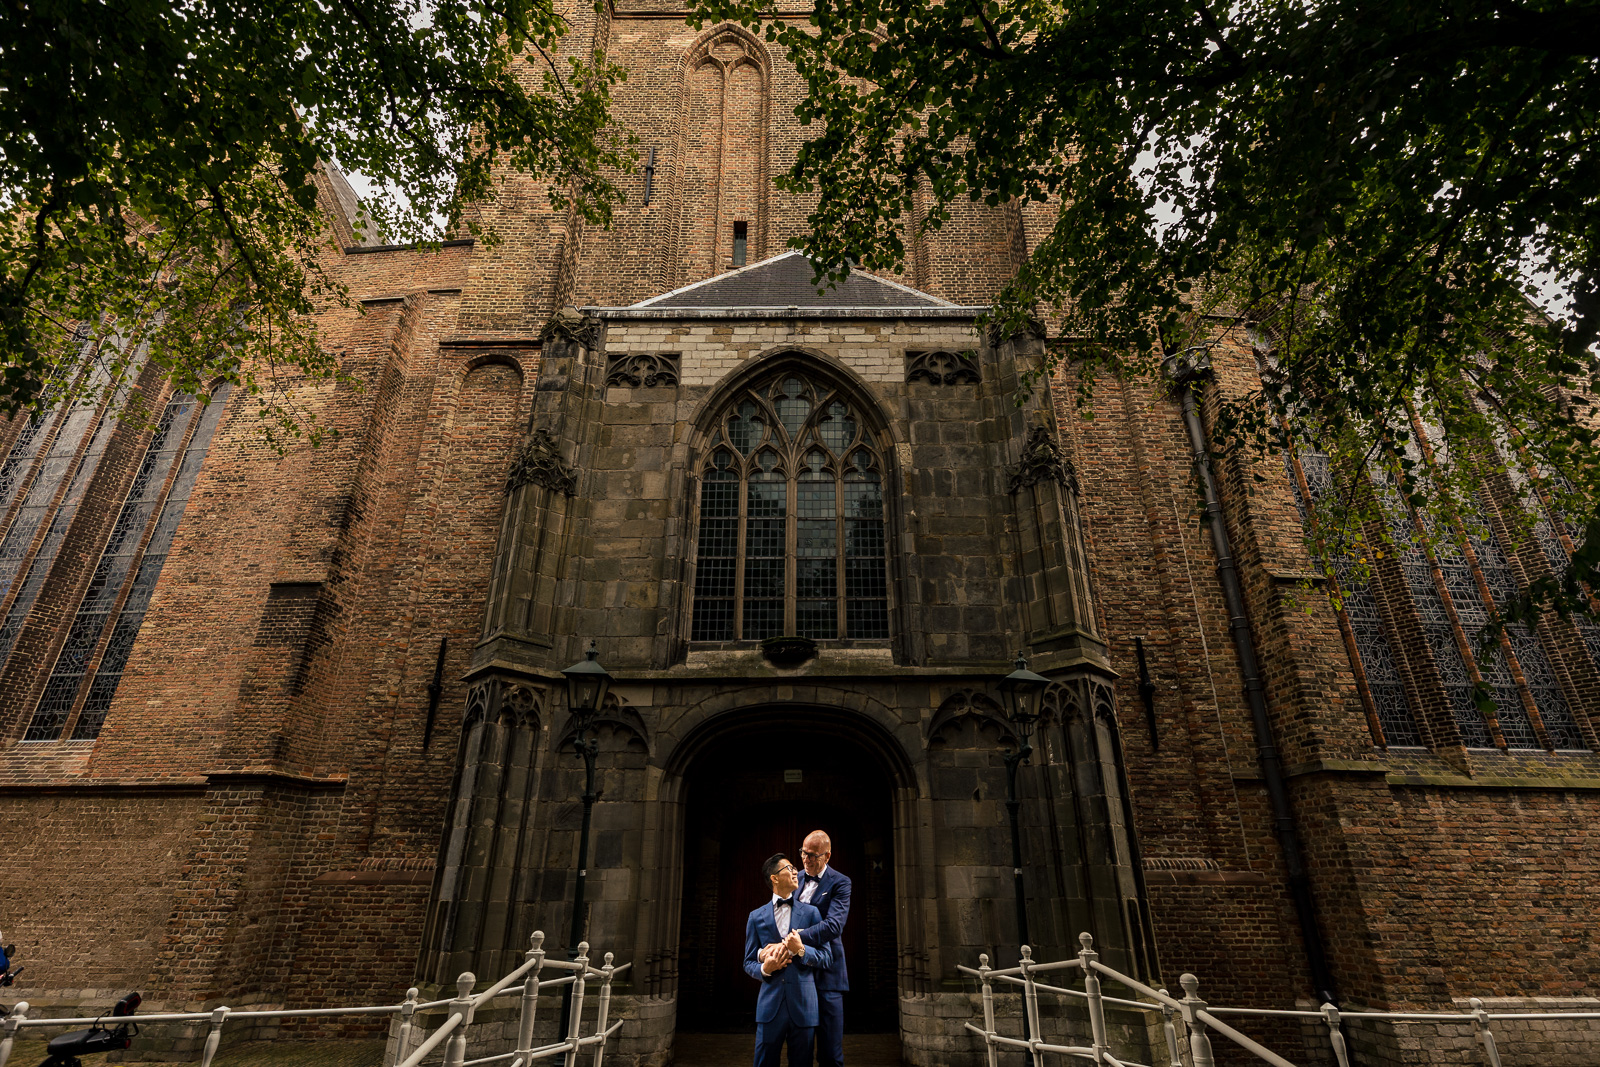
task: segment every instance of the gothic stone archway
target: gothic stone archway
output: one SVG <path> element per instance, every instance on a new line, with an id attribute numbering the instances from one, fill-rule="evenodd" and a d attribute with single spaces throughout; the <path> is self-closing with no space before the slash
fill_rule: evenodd
<path id="1" fill-rule="evenodd" d="M 742 971 L 744 924 L 750 910 L 768 898 L 758 871 L 763 859 L 782 850 L 796 860 L 803 835 L 820 827 L 834 837 L 834 864 L 853 879 L 854 899 L 844 939 L 852 988 L 846 996 L 847 1029 L 856 1033 L 895 1030 L 897 1001 L 892 777 L 880 760 L 863 745 L 789 707 L 778 713 L 751 718 L 702 747 L 684 774 L 683 892 L 679 944 L 679 1031 L 753 1031 L 756 986 Z"/>

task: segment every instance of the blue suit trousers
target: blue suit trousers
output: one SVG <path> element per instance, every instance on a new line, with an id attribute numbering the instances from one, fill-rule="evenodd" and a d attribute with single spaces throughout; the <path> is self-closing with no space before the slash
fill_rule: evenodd
<path id="1" fill-rule="evenodd" d="M 796 1021 L 786 997 L 781 1003 L 776 1015 L 770 1022 L 757 1022 L 754 1067 L 780 1067 L 780 1049 L 786 1041 L 789 1050 L 788 1067 L 812 1067 L 815 1027 L 794 1025 Z"/>
<path id="2" fill-rule="evenodd" d="M 843 1067 L 843 1039 L 844 993 L 837 990 L 818 991 L 819 1018 L 816 1030 L 816 1057 L 818 1067 Z"/>

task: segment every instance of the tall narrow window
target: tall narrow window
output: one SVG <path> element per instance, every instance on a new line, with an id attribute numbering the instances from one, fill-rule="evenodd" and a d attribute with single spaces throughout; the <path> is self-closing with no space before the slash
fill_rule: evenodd
<path id="1" fill-rule="evenodd" d="M 736 267 L 744 266 L 746 262 L 747 250 L 747 223 L 743 221 L 735 221 L 733 225 L 732 250 L 732 265 Z"/>
<path id="2" fill-rule="evenodd" d="M 31 741 L 57 740 L 77 713 L 72 740 L 91 740 L 98 736 L 214 432 L 222 414 L 229 390 L 224 384 L 206 405 L 187 395 L 177 394 L 165 406 L 23 740 Z"/>
<path id="3" fill-rule="evenodd" d="M 889 631 L 884 507 L 880 455 L 849 401 L 832 386 L 809 373 L 788 368 L 741 392 L 724 410 L 711 439 L 711 451 L 701 472 L 699 535 L 691 637 L 698 641 L 756 640 L 792 634 L 819 640 L 888 638 Z"/>
<path id="4" fill-rule="evenodd" d="M 1353 655 L 1359 659 L 1365 687 L 1385 743 L 1390 746 L 1421 746 L 1422 738 L 1369 581 L 1359 573 L 1349 556 L 1341 553 L 1331 560 L 1340 598 L 1340 610 L 1354 645 Z M 1309 537 L 1317 527 L 1315 508 L 1334 490 L 1328 455 L 1311 449 L 1302 448 L 1285 454 L 1292 490 Z M 1301 494 L 1296 467 L 1310 495 L 1309 501 Z"/>

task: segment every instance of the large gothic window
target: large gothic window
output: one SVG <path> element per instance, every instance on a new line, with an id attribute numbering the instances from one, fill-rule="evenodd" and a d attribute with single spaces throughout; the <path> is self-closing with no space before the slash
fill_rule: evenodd
<path id="1" fill-rule="evenodd" d="M 791 634 L 814 639 L 879 639 L 889 637 L 882 460 L 870 434 L 848 400 L 833 386 L 812 373 L 787 368 L 739 392 L 719 416 L 700 475 L 700 520 L 691 637 L 698 641 L 758 640 Z"/>
<path id="2" fill-rule="evenodd" d="M 226 403 L 230 386 L 219 385 L 207 405 L 189 394 L 174 394 L 165 406 L 100 558 L 25 734 L 25 741 L 55 741 L 68 732 L 72 740 L 92 740 L 97 737 L 119 684 L 168 553 Z"/>

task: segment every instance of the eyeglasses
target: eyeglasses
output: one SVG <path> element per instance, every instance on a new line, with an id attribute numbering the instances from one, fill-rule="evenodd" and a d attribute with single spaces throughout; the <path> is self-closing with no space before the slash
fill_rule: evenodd
<path id="1" fill-rule="evenodd" d="M 795 868 L 791 865 L 786 865 L 779 868 L 776 873 L 780 874 L 789 873 L 797 873 Z"/>
<path id="2" fill-rule="evenodd" d="M 811 859 L 820 858 L 831 855 L 831 852 L 818 852 L 802 849 L 801 854 L 803 858 Z"/>

